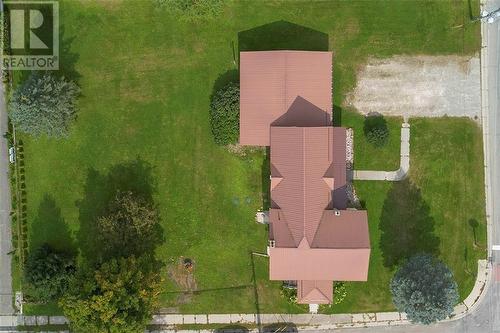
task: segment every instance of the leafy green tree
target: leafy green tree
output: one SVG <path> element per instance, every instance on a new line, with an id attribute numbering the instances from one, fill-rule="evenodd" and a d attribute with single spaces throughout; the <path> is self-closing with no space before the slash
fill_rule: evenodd
<path id="1" fill-rule="evenodd" d="M 431 256 L 426 254 L 413 256 L 397 271 L 390 284 L 394 304 L 399 311 L 406 312 L 409 320 L 416 323 L 429 324 L 447 318 L 453 311 L 454 305 L 458 302 L 459 298 L 456 281 L 455 283 L 452 272 L 441 262 Z"/>
<path id="2" fill-rule="evenodd" d="M 239 122 L 240 90 L 238 85 L 234 83 L 230 83 L 216 92 L 212 99 L 210 113 L 211 127 L 215 142 L 220 145 L 225 145 L 235 143 L 237 143 L 239 138 Z"/>
<path id="3" fill-rule="evenodd" d="M 381 147 L 385 145 L 388 141 L 389 136 L 389 132 L 386 121 L 382 116 L 378 115 L 369 115 L 365 118 L 364 127 L 364 132 L 368 142 L 372 144 L 377 147 Z"/>
<path id="4" fill-rule="evenodd" d="M 26 295 L 37 302 L 45 302 L 54 301 L 63 295 L 75 271 L 75 266 L 73 257 L 55 250 L 48 245 L 46 243 L 36 250 L 30 253 L 26 261 L 24 275 Z"/>
<path id="5" fill-rule="evenodd" d="M 98 230 L 96 237 L 98 237 L 102 246 L 102 256 L 105 260 L 116 257 L 140 256 L 147 253 L 152 253 L 161 240 L 162 231 L 159 222 L 159 217 L 155 206 L 144 198 L 132 192 L 119 192 L 111 203 L 105 216 L 98 218 L 97 224 Z"/>
<path id="6" fill-rule="evenodd" d="M 75 103 L 80 91 L 79 87 L 75 83 L 64 78 L 57 78 L 51 74 L 47 73 L 41 74 L 35 72 L 28 79 L 28 80 L 14 91 L 9 102 L 10 118 L 13 124 L 21 131 L 34 136 L 39 136 L 43 134 L 52 137 L 66 137 L 71 124 L 76 117 L 76 108 Z"/>
<path id="7" fill-rule="evenodd" d="M 112 333 L 142 333 L 159 305 L 158 297 L 161 292 L 162 283 L 158 266 L 154 259 L 146 256 L 138 259 L 134 257 L 113 259 L 101 265 L 97 270 L 82 274 L 74 279 L 67 293 L 60 301 L 60 305 L 70 322 L 70 326 L 75 332 Z"/>

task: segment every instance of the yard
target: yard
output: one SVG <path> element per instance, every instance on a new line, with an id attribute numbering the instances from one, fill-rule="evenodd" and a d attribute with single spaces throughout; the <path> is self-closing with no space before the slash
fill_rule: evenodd
<path id="1" fill-rule="evenodd" d="M 114 0 L 101 3 L 82 1 L 61 1 L 61 72 L 78 82 L 82 89 L 78 119 L 67 140 L 24 138 L 30 250 L 46 242 L 58 247 L 92 256 L 92 235 L 87 226 L 113 189 L 138 189 L 151 192 L 161 213 L 165 241 L 156 254 L 165 262 L 166 291 L 162 296 L 164 311 L 194 313 L 303 312 L 307 308 L 290 304 L 280 294 L 280 283 L 268 280 L 267 259 L 250 253 L 266 251 L 267 229 L 254 222 L 255 211 L 266 204 L 268 168 L 265 150 L 256 150 L 240 156 L 214 144 L 210 131 L 208 109 L 213 88 L 237 77 L 237 50 L 297 49 L 334 51 L 334 99 L 335 123 L 355 128 L 356 168 L 397 169 L 399 161 L 399 118 L 388 118 L 391 137 L 387 146 L 380 149 L 372 148 L 363 138 L 363 117 L 351 109 L 343 109 L 345 95 L 354 87 L 356 70 L 369 57 L 384 57 L 396 54 L 474 54 L 479 48 L 479 25 L 469 23 L 469 1 L 269 2 L 229 1 L 219 19 L 183 21 L 148 1 L 125 2 Z M 438 254 L 452 269 L 458 282 L 462 299 L 471 291 L 475 278 L 477 259 L 484 258 L 486 246 L 481 135 L 479 126 L 468 119 L 412 119 L 412 163 L 410 181 L 393 184 L 381 182 L 358 182 L 356 188 L 368 211 L 372 246 L 369 282 L 348 284 L 348 296 L 344 302 L 325 312 L 356 312 L 389 310 L 393 308 L 388 287 L 399 252 L 392 246 L 395 242 L 410 251 L 428 251 Z M 194 261 L 193 275 L 188 278 L 176 269 L 183 257 Z M 28 306 L 24 310 L 29 313 L 58 313 L 54 305 Z M 473 1 L 474 14 L 478 12 L 478 1 Z M 187 288 L 196 289 L 195 293 L 182 293 Z M 396 237 L 405 234 L 405 243 Z"/>

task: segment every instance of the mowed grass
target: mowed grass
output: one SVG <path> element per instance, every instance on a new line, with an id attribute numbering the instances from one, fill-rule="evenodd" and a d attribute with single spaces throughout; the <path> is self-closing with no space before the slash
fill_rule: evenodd
<path id="1" fill-rule="evenodd" d="M 408 180 L 397 183 L 366 181 L 354 183 L 356 190 L 361 200 L 365 202 L 368 211 L 370 235 L 372 246 L 368 282 L 351 282 L 347 284 L 348 295 L 343 303 L 325 311 L 338 313 L 355 311 L 368 312 L 394 310 L 388 286 L 397 266 L 386 265 L 387 258 L 405 259 L 403 252 L 408 249 L 415 253 L 422 252 L 434 253 L 450 267 L 458 284 L 461 299 L 467 297 L 473 287 L 477 272 L 477 260 L 486 258 L 486 232 L 484 200 L 484 180 L 481 130 L 478 124 L 468 119 L 456 118 L 444 118 L 440 119 L 411 119 L 411 166 Z M 403 245 L 399 240 L 409 234 Z"/>
<path id="2" fill-rule="evenodd" d="M 333 87 L 337 123 L 355 128 L 356 168 L 397 169 L 399 161 L 399 119 L 387 119 L 392 136 L 387 147 L 376 149 L 368 145 L 362 135 L 363 117 L 353 111 L 341 111 L 345 95 L 354 87 L 356 69 L 370 57 L 384 57 L 396 54 L 472 54 L 479 48 L 478 25 L 469 24 L 468 1 L 457 1 L 263 2 L 229 2 L 219 19 L 185 22 L 145 1 L 110 1 L 102 3 L 61 1 L 62 47 L 62 72 L 77 80 L 82 89 L 79 116 L 67 140 L 25 138 L 26 176 L 31 249 L 47 241 L 58 247 L 90 254 L 98 249 L 87 248 L 85 226 L 91 216 L 92 204 L 99 205 L 107 184 L 114 182 L 133 187 L 151 187 L 160 212 L 166 240 L 156 253 L 165 263 L 166 292 L 162 296 L 163 306 L 169 310 L 191 313 L 305 312 L 307 308 L 289 304 L 280 295 L 279 282 L 268 280 L 267 259 L 249 253 L 266 251 L 267 228 L 254 222 L 255 211 L 263 206 L 268 176 L 268 166 L 264 151 L 258 150 L 241 157 L 215 145 L 211 136 L 208 113 L 214 82 L 229 71 L 237 70 L 237 49 L 273 49 L 277 48 L 334 50 Z M 479 130 L 470 121 L 445 119 L 412 121 L 412 181 L 420 188 L 435 222 L 434 232 L 440 239 L 441 256 L 454 270 L 464 297 L 474 282 L 475 260 L 484 255 L 484 250 L 470 243 L 472 230 L 462 223 L 475 217 L 479 225 L 476 230 L 479 244 L 485 240 L 482 189 L 482 160 Z M 361 182 L 355 185 L 369 212 L 372 251 L 369 282 L 350 284 L 347 301 L 329 311 L 354 312 L 386 310 L 392 308 L 388 286 L 393 268 L 385 267 L 380 244 L 380 221 L 392 184 Z M 182 256 L 195 261 L 194 275 L 199 292 L 185 296 L 181 285 L 168 276 L 168 267 L 175 266 Z M 447 151 L 437 159 L 430 150 L 433 145 Z M 455 178 L 449 179 L 448 166 L 455 168 Z M 27 312 L 42 311 L 40 307 L 28 307 Z M 46 307 L 45 312 L 57 312 L 56 308 Z M 443 135 L 443 128 L 447 128 L 451 137 Z M 457 185 L 451 193 L 447 185 Z"/>

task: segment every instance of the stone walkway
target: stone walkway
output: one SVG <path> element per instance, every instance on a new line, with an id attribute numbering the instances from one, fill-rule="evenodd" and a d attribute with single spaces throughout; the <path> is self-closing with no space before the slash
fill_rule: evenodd
<path id="1" fill-rule="evenodd" d="M 395 171 L 382 171 L 360 170 L 355 170 L 351 173 L 354 180 L 370 180 L 393 181 L 399 181 L 405 178 L 409 170 L 410 164 L 410 124 L 406 121 L 402 124 L 401 133 L 400 163 L 400 168 Z"/>
<path id="2" fill-rule="evenodd" d="M 381 326 L 393 326 L 410 324 L 405 314 L 397 312 L 381 312 L 377 313 L 339 314 L 328 315 L 320 314 L 166 314 L 153 316 L 152 325 L 165 325 L 168 329 L 153 331 L 149 333 L 172 333 L 176 331 L 175 327 L 179 325 L 196 324 L 200 325 L 217 324 L 235 327 L 239 325 L 257 325 L 264 328 L 271 324 L 283 323 L 283 327 L 298 327 L 301 331 L 316 330 L 330 330 L 342 328 L 353 328 Z M 452 315 L 447 321 L 454 320 L 464 317 L 477 306 L 482 295 L 484 295 L 492 275 L 491 264 L 484 260 L 478 260 L 478 273 L 474 288 L 468 297 L 461 303 L 456 306 Z M 60 325 L 67 324 L 66 318 L 61 316 L 0 316 L 0 332 L 16 332 L 16 326 L 21 325 L 25 326 Z M 259 329 L 247 330 L 239 329 L 225 330 L 221 327 L 219 331 L 240 333 L 259 332 Z M 214 330 L 185 330 L 182 332 L 203 333 L 208 333 Z M 285 328 L 282 332 L 288 332 Z M 68 331 L 58 331 L 63 333 Z"/>

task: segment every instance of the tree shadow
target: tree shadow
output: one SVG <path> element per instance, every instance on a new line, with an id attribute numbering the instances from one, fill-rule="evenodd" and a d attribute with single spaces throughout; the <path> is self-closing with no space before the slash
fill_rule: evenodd
<path id="1" fill-rule="evenodd" d="M 394 183 L 384 203 L 380 221 L 379 229 L 381 230 L 380 246 L 386 267 L 393 267 L 412 256 L 418 253 L 427 253 L 436 256 L 439 254 L 439 248 L 440 240 L 434 233 L 434 228 L 435 222 L 433 218 L 430 214 L 430 208 L 422 198 L 420 190 L 407 179 L 402 181 Z"/>
<path id="2" fill-rule="evenodd" d="M 84 190 L 84 197 L 75 203 L 79 209 L 79 216 L 80 228 L 77 234 L 77 239 L 80 246 L 80 252 L 85 259 L 90 263 L 98 263 L 102 258 L 104 254 L 102 250 L 104 246 L 101 242 L 104 237 L 100 237 L 100 231 L 97 222 L 99 217 L 106 215 L 111 201 L 115 199 L 117 193 L 122 192 L 131 192 L 140 197 L 148 202 L 153 203 L 153 195 L 156 191 L 156 189 L 152 174 L 152 167 L 146 162 L 138 158 L 138 159 L 113 166 L 105 175 L 94 169 L 88 169 L 87 179 Z M 150 246 L 155 246 L 164 241 L 163 230 L 159 224 L 158 227 L 159 239 Z M 124 247 L 128 246 L 124 243 Z"/>
<path id="3" fill-rule="evenodd" d="M 36 218 L 32 221 L 31 226 L 29 244 L 30 252 L 37 249 L 46 243 L 51 247 L 58 251 L 76 255 L 76 246 L 72 235 L 64 219 L 61 215 L 61 210 L 57 207 L 55 199 L 50 194 L 45 194 L 42 199 L 39 206 Z"/>
<path id="4" fill-rule="evenodd" d="M 469 219 L 468 223 L 472 230 L 473 234 L 474 246 L 477 246 L 477 227 L 479 226 L 479 222 L 475 219 L 471 218 L 473 219 Z"/>
<path id="5" fill-rule="evenodd" d="M 76 37 L 65 37 L 65 30 L 64 26 L 60 26 L 59 33 L 59 70 L 54 70 L 46 71 L 50 74 L 53 74 L 58 77 L 64 77 L 69 80 L 75 81 L 77 84 L 82 75 L 76 70 L 75 66 L 80 57 L 79 54 L 72 51 L 72 45 Z M 18 71 L 19 82 L 23 83 L 32 75 L 37 74 L 35 73 L 41 74 L 45 72 L 45 71 Z"/>
<path id="6" fill-rule="evenodd" d="M 239 84 L 239 71 L 235 69 L 231 69 L 221 74 L 215 81 L 213 86 L 212 95 L 211 94 L 212 98 L 216 92 L 230 83 L 235 83 Z"/>
<path id="7" fill-rule="evenodd" d="M 294 323 L 288 322 L 284 322 L 282 323 L 278 323 L 267 325 L 263 327 L 261 332 L 264 333 L 273 333 L 277 332 L 288 333 L 294 333 L 298 332 L 298 328 L 297 327 Z"/>
<path id="8" fill-rule="evenodd" d="M 474 12 L 472 7 L 472 3 L 471 0 L 469 0 L 467 1 L 468 5 L 468 12 L 470 21 L 472 21 L 476 19 L 478 19 L 478 17 L 474 16 Z"/>
<path id="9" fill-rule="evenodd" d="M 387 125 L 387 121 L 385 119 L 381 114 L 375 113 L 369 113 L 365 118 L 364 122 L 363 131 L 366 137 L 371 131 L 375 129 L 379 129 L 387 131 L 388 129 Z"/>
<path id="10" fill-rule="evenodd" d="M 254 297 L 254 301 L 256 318 L 256 322 L 259 332 L 261 332 L 261 313 L 259 299 L 259 290 L 257 284 L 256 268 L 255 265 L 254 256 L 252 252 L 249 253 L 252 272 L 252 280 L 251 280 L 253 287 Z"/>
<path id="11" fill-rule="evenodd" d="M 59 76 L 64 76 L 66 79 L 78 82 L 82 75 L 76 70 L 75 66 L 79 59 L 80 55 L 72 50 L 72 46 L 74 41 L 76 37 L 65 37 L 65 29 L 62 25 L 59 32 L 60 36 L 59 41 L 59 69 L 56 74 Z"/>
<path id="12" fill-rule="evenodd" d="M 213 330 L 214 333 L 244 333 L 249 332 L 249 329 L 247 327 L 239 325 L 229 325 L 227 326 L 221 327 Z"/>
<path id="13" fill-rule="evenodd" d="M 254 28 L 248 30 L 242 31 L 238 33 L 238 42 L 239 52 L 246 51 L 286 50 L 324 51 L 328 51 L 329 45 L 328 34 L 303 26 L 282 20 L 280 20 Z"/>

